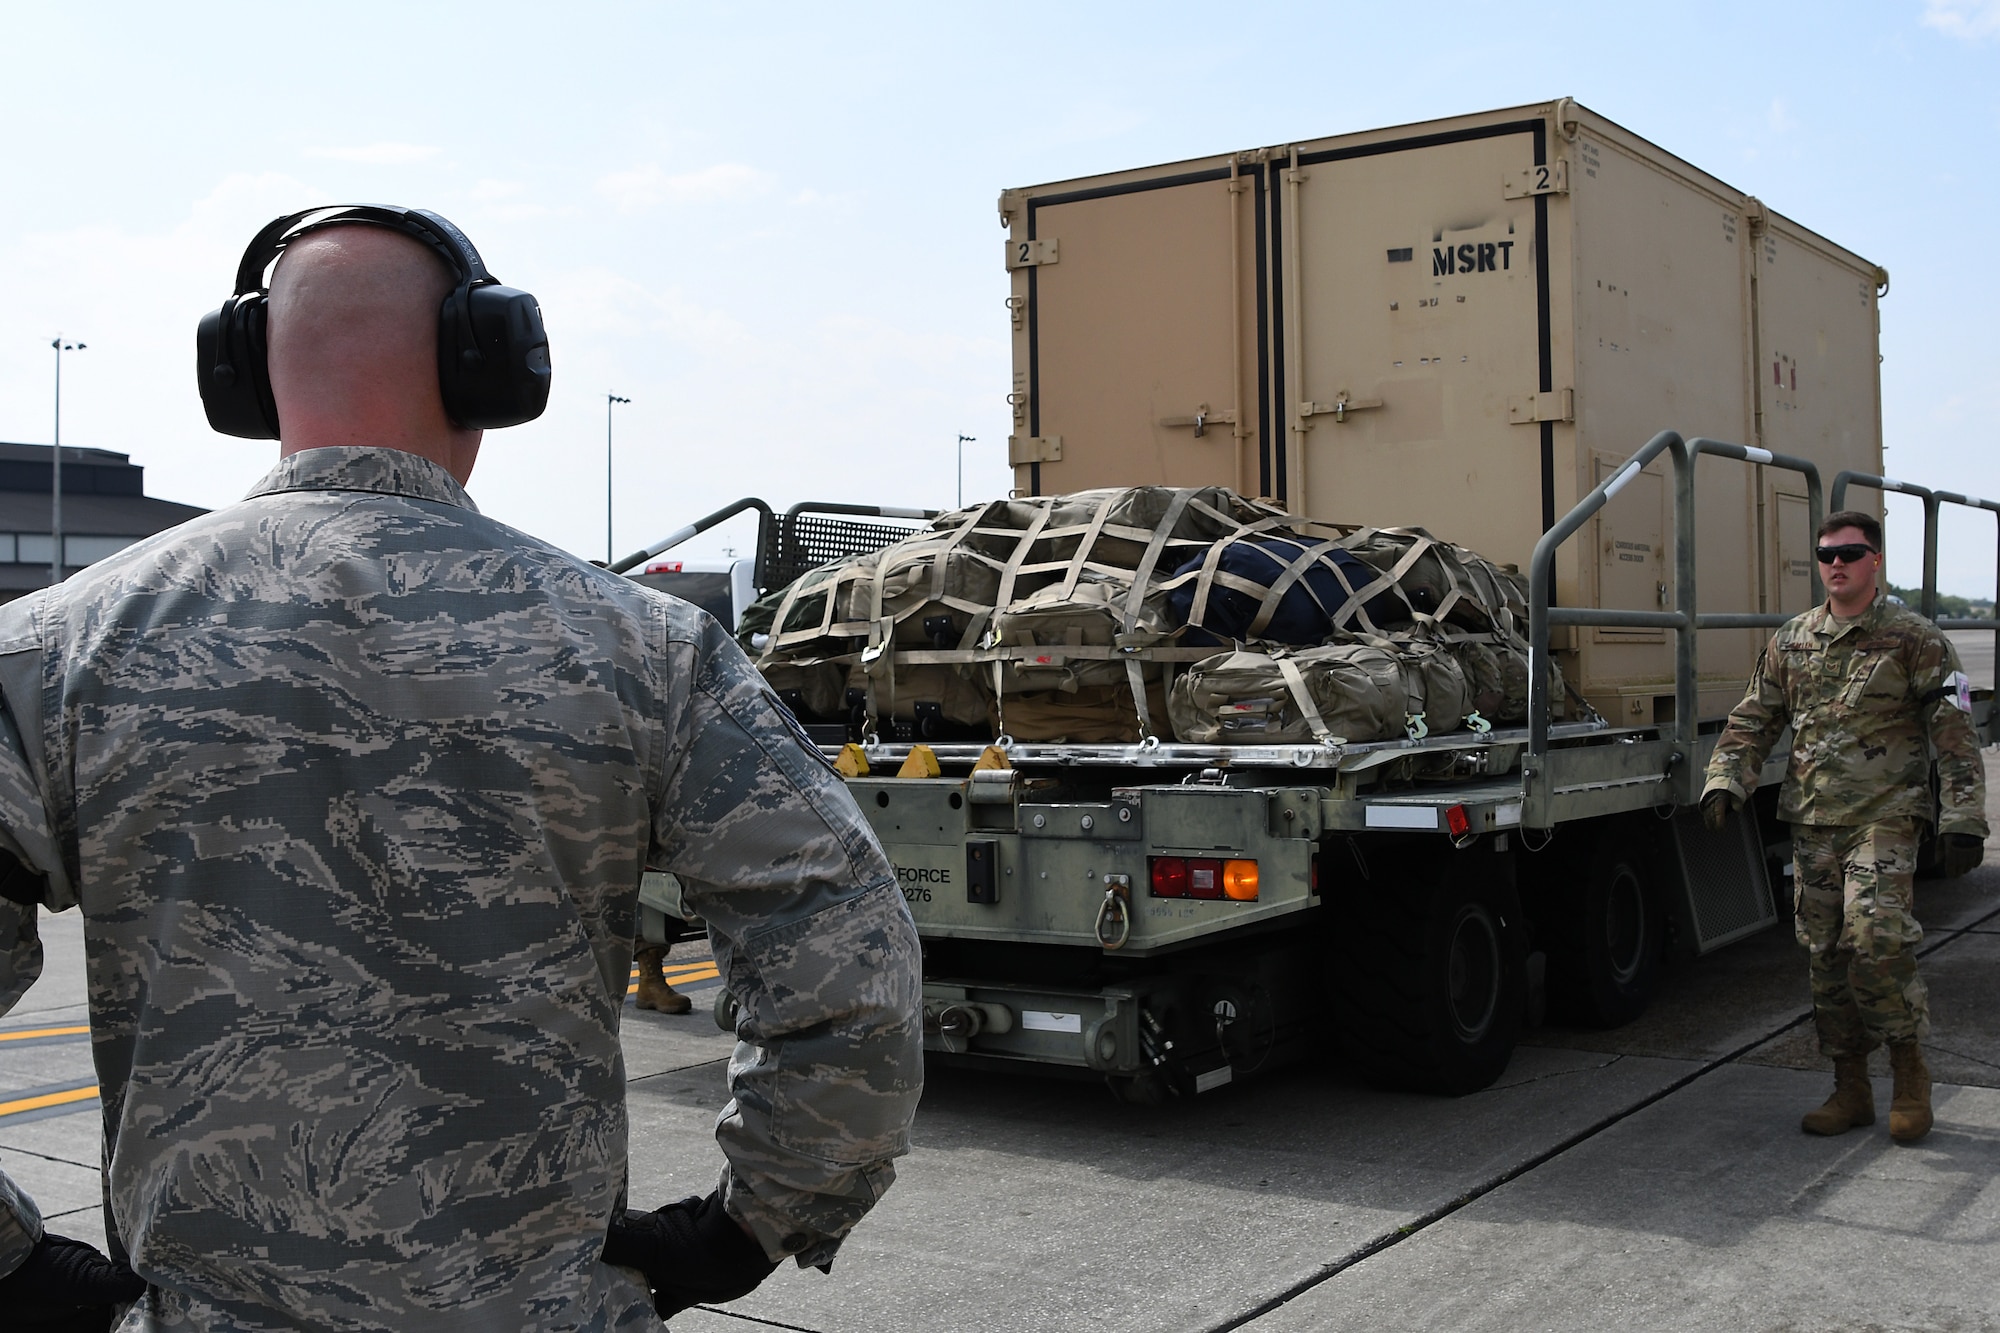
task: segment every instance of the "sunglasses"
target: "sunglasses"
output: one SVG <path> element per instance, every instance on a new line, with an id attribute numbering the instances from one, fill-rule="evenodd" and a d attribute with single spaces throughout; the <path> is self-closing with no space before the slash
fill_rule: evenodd
<path id="1" fill-rule="evenodd" d="M 1839 562 L 1853 564 L 1859 561 L 1867 555 L 1876 554 L 1876 549 L 1862 542 L 1830 546 L 1817 546 L 1816 555 L 1819 563 L 1829 565 Z"/>

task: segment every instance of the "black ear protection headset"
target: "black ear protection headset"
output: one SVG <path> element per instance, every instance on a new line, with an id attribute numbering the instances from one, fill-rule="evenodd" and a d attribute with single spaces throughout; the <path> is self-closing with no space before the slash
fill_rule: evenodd
<path id="1" fill-rule="evenodd" d="M 449 264 L 459 279 L 439 309 L 438 372 L 444 407 L 452 422 L 463 429 L 494 429 L 530 421 L 544 412 L 551 384 L 548 347 L 538 303 L 530 293 L 498 284 L 471 243 L 457 227 L 434 212 L 387 206 L 351 205 L 314 208 L 275 219 L 253 238 L 240 263 L 233 297 L 201 319 L 197 336 L 199 388 L 208 421 L 217 432 L 250 439 L 278 439 L 280 425 L 268 374 L 266 330 L 268 292 L 262 276 L 293 239 L 325 227 L 360 224 L 384 227 L 428 245 Z"/>

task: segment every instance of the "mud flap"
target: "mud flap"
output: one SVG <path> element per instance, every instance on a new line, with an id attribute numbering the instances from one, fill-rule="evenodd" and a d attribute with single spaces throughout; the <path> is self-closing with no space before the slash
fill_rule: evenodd
<path id="1" fill-rule="evenodd" d="M 1754 802 L 1730 820 L 1722 832 L 1712 832 L 1703 825 L 1698 806 L 1678 809 L 1672 822 L 1672 844 L 1683 919 L 1700 955 L 1773 925 L 1776 917 Z"/>

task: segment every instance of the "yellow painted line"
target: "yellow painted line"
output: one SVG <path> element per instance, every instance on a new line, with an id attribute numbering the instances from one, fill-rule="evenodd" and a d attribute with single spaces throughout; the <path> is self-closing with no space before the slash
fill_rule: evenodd
<path id="1" fill-rule="evenodd" d="M 55 1036 L 88 1034 L 91 1028 L 87 1024 L 83 1025 L 0 1032 L 0 1041 L 23 1040 Z"/>
<path id="2" fill-rule="evenodd" d="M 713 962 L 700 965 L 698 970 L 668 975 L 667 980 L 671 983 L 676 982 L 687 983 L 716 978 L 720 973 Z M 636 993 L 638 987 L 636 982 L 628 987 L 628 995 Z"/>
<path id="3" fill-rule="evenodd" d="M 99 1088 L 96 1084 L 84 1087 L 64 1090 L 0 1103 L 0 1117 L 97 1098 L 99 1094 Z"/>
<path id="4" fill-rule="evenodd" d="M 685 976 L 692 977 L 697 973 L 707 976 L 716 975 L 717 965 L 713 960 L 704 960 L 699 962 L 665 966 L 662 971 L 670 980 Z M 630 977 L 637 978 L 639 973 L 636 967 L 630 971 Z"/>

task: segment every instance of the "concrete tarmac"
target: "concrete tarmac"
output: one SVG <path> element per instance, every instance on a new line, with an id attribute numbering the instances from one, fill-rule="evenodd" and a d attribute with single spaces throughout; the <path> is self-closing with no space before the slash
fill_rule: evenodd
<path id="1" fill-rule="evenodd" d="M 1995 646 L 1996 638 L 1994 633 L 1982 631 L 1955 631 L 1946 631 L 1959 655 L 1962 667 L 1975 688 L 1991 688 L 1994 684 Z"/>
<path id="2" fill-rule="evenodd" d="M 1095 1085 L 934 1069 L 899 1182 L 846 1246 L 831 1275 L 786 1269 L 743 1301 L 674 1318 L 675 1333 L 1098 1329 L 1211 1331 L 1382 1328 L 2000 1329 L 2000 840 L 1983 867 L 1961 880 L 1918 884 L 1935 1029 L 1938 1128 L 1922 1144 L 1898 1148 L 1886 1138 L 1887 1076 L 1877 1071 L 1878 1126 L 1830 1140 L 1801 1135 L 1796 1122 L 1831 1086 L 1809 1032 L 1803 954 L 1782 927 L 1670 970 L 1650 1011 L 1619 1031 L 1535 1030 L 1496 1086 L 1457 1100 L 1374 1090 L 1337 1068 L 1293 1068 L 1159 1108 L 1124 1107 Z M 0 1164 L 40 1200 L 55 1230 L 101 1242 L 96 1099 L 39 1102 L 91 1087 L 84 1001 L 80 925 L 74 913 L 42 918 L 48 973 L 0 1023 Z M 625 1025 L 635 1207 L 708 1191 L 722 1167 L 712 1136 L 731 1042 L 704 1012 L 715 982 L 694 979 L 695 1013 L 677 1018 L 628 1010 Z M 698 947 L 683 946 L 668 967 L 697 962 Z"/>

